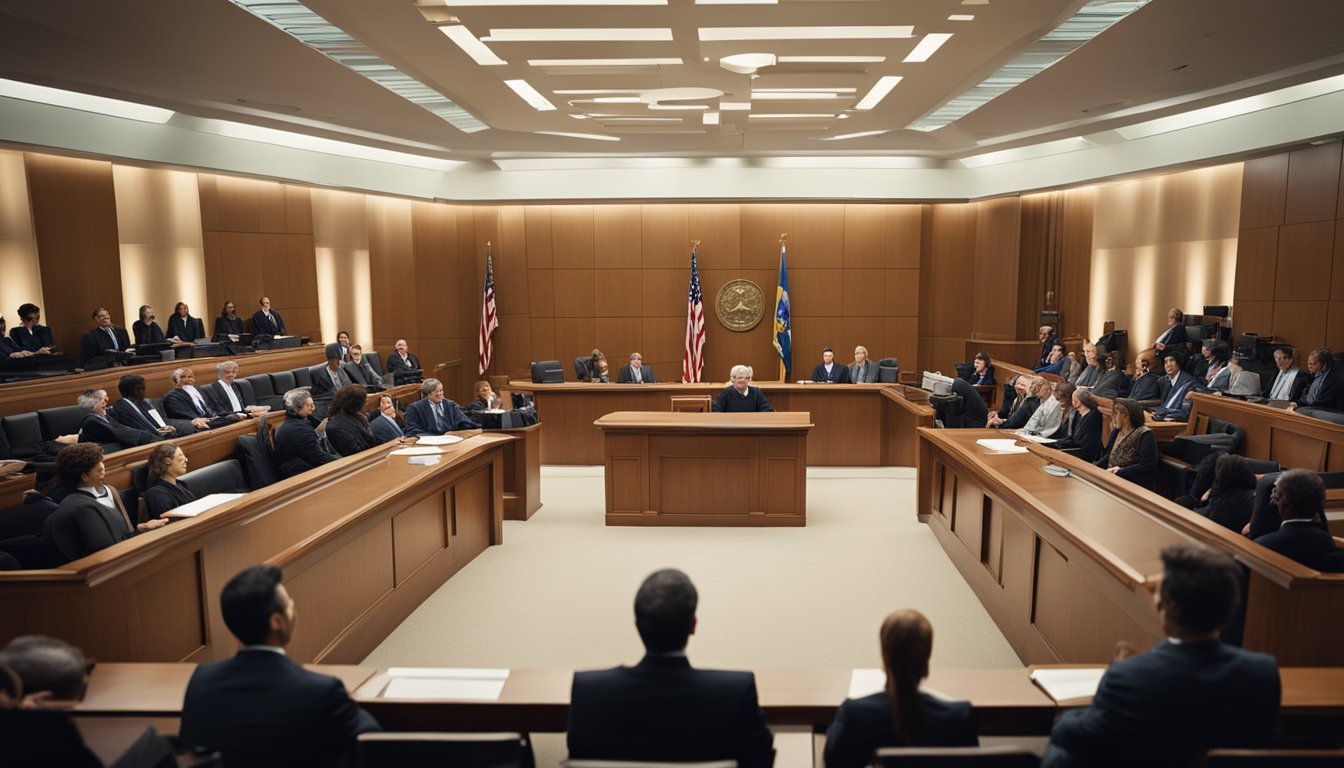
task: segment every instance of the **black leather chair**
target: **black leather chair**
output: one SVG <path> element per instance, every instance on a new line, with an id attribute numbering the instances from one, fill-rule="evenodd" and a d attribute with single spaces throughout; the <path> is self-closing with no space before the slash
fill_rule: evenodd
<path id="1" fill-rule="evenodd" d="M 591 377 L 588 365 L 591 358 L 586 356 L 575 356 L 572 361 L 577 381 L 584 382 L 590 381 Z"/>
<path id="2" fill-rule="evenodd" d="M 29 412 L 3 417 L 0 421 L 0 426 L 4 431 L 15 459 L 28 459 L 38 455 L 41 451 L 44 440 L 37 412 Z"/>
<path id="3" fill-rule="evenodd" d="M 362 357 L 370 362 L 374 370 L 381 376 L 385 375 L 385 371 L 379 354 L 375 351 L 364 351 Z"/>
<path id="4" fill-rule="evenodd" d="M 283 371 L 279 372 L 273 372 L 268 374 L 274 392 L 280 399 L 283 407 L 283 395 L 298 386 L 293 371 Z"/>
<path id="5" fill-rule="evenodd" d="M 549 360 L 547 361 L 534 361 L 530 363 L 531 375 L 531 382 L 536 383 L 564 383 L 564 371 L 558 360 Z"/>
<path id="6" fill-rule="evenodd" d="M 293 368 L 290 372 L 294 378 L 296 386 L 305 387 L 312 387 L 312 367 Z"/>
<path id="7" fill-rule="evenodd" d="M 81 407 L 72 405 L 38 410 L 37 414 L 44 440 L 53 440 L 58 436 L 77 433 L 83 419 L 87 412 Z"/>
<path id="8" fill-rule="evenodd" d="M 361 768 L 400 768 L 404 766 L 452 765 L 456 768 L 532 768 L 536 764 L 528 735 L 517 733 L 442 733 L 380 732 L 360 734 L 357 739 L 357 765 Z"/>
<path id="9" fill-rule="evenodd" d="M 198 498 L 215 493 L 246 493 L 249 489 L 240 461 L 233 459 L 229 459 L 191 471 L 178 478 L 178 482 Z"/>
<path id="10" fill-rule="evenodd" d="M 25 569 L 40 569 L 59 565 L 50 562 L 47 553 L 47 548 L 39 534 L 28 534 L 7 539 L 0 540 L 0 552 L 5 552 L 16 558 Z"/>
<path id="11" fill-rule="evenodd" d="M 261 373 L 241 379 L 235 381 L 244 383 L 249 386 L 258 405 L 270 406 L 273 410 L 283 408 L 283 399 L 282 394 L 277 394 L 274 388 L 273 381 L 269 374 Z"/>
<path id="12" fill-rule="evenodd" d="M 1249 536 L 1252 539 L 1278 530 L 1282 523 L 1282 519 L 1276 507 L 1270 500 L 1274 484 L 1282 473 L 1262 474 L 1257 480 L 1254 506 L 1250 524 L 1251 528 Z M 1344 487 L 1344 471 L 1317 473 L 1327 490 Z"/>
<path id="13" fill-rule="evenodd" d="M 257 437 L 253 435 L 244 435 L 237 439 L 235 454 L 243 468 L 250 490 L 256 490 L 278 482 L 279 478 L 278 474 L 268 452 L 264 452 Z"/>
<path id="14" fill-rule="evenodd" d="M 1194 764 L 1199 768 L 1293 768 L 1299 766 L 1317 768 L 1344 768 L 1344 749 L 1300 749 L 1242 750 L 1220 749 L 1210 751 L 1199 761 Z"/>
<path id="15" fill-rule="evenodd" d="M 886 748 L 878 749 L 873 764 L 885 768 L 1038 768 L 1041 759 L 1034 753 L 1024 748 L 1009 746 L 986 747 L 924 748 L 918 747 Z"/>
<path id="16" fill-rule="evenodd" d="M 883 358 L 878 361 L 878 383 L 897 383 L 899 371 L 899 361 L 895 358 Z"/>

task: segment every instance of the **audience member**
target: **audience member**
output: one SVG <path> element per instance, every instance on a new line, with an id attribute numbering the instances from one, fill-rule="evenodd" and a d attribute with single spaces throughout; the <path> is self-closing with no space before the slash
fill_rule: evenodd
<path id="1" fill-rule="evenodd" d="M 195 385 L 195 376 L 192 368 L 178 368 L 171 373 L 169 378 L 174 387 L 161 398 L 161 406 L 170 418 L 190 421 L 198 430 L 219 428 L 247 418 L 246 413 L 219 412 L 214 409 Z"/>
<path id="2" fill-rule="evenodd" d="M 406 433 L 411 436 L 442 435 L 450 431 L 474 429 L 479 429 L 480 425 L 469 418 L 455 402 L 446 398 L 443 385 L 438 379 L 429 378 L 424 380 L 421 387 L 422 399 L 408 406 L 405 413 Z"/>
<path id="3" fill-rule="evenodd" d="M 1278 372 L 1275 377 L 1264 392 L 1264 396 L 1272 400 L 1296 402 L 1300 400 L 1312 377 L 1299 369 L 1294 360 L 1295 350 L 1287 347 L 1276 348 L 1273 355 Z"/>
<path id="4" fill-rule="evenodd" d="M 194 494 L 176 481 L 188 470 L 188 459 L 181 449 L 173 443 L 163 443 L 152 450 L 148 458 L 148 485 L 143 494 L 149 519 L 161 519 L 164 513 L 195 500 Z"/>
<path id="5" fill-rule="evenodd" d="M 1190 374 L 1182 370 L 1180 356 L 1174 352 L 1164 356 L 1163 361 L 1166 376 L 1159 380 L 1159 396 L 1160 404 L 1153 415 L 1157 420 L 1187 421 L 1191 406 L 1187 397 L 1196 385 L 1196 379 Z"/>
<path id="6" fill-rule="evenodd" d="M 173 315 L 169 318 L 166 334 L 170 340 L 176 340 L 182 342 L 193 342 L 198 339 L 205 338 L 204 324 L 202 320 L 190 315 L 189 306 L 184 302 L 179 301 L 175 306 Z"/>
<path id="7" fill-rule="evenodd" d="M 1121 397 L 1113 402 L 1112 415 L 1113 424 L 1109 439 L 1096 465 L 1112 473 L 1151 490 L 1155 489 L 1160 461 L 1156 438 L 1144 423 L 1144 412 L 1135 400 Z"/>
<path id="8" fill-rule="evenodd" d="M 1035 376 L 1024 376 L 1019 380 L 1023 393 L 1023 398 L 1020 405 L 1012 409 L 1007 419 L 999 423 L 989 425 L 1008 430 L 1015 430 L 1022 429 L 1035 413 L 1041 404 L 1040 392 L 1049 390 L 1042 390 L 1041 385 L 1044 380 Z M 1047 386 L 1050 382 L 1044 382 Z"/>
<path id="9" fill-rule="evenodd" d="M 1230 366 L 1231 352 L 1230 348 L 1226 342 L 1216 339 L 1206 339 L 1201 345 L 1201 353 L 1206 364 L 1203 378 L 1197 382 L 1197 389 L 1204 391 L 1226 392 L 1230 389 L 1232 370 Z"/>
<path id="10" fill-rule="evenodd" d="M 223 305 L 220 316 L 215 320 L 214 331 L 214 337 L 227 337 L 232 341 L 236 342 L 244 333 L 243 319 L 237 313 L 236 303 L 230 300 Z"/>
<path id="11" fill-rule="evenodd" d="M 1033 369 L 1035 373 L 1045 373 L 1062 376 L 1064 375 L 1066 366 L 1070 363 L 1066 356 L 1064 344 L 1057 341 L 1051 347 L 1043 364 Z"/>
<path id="12" fill-rule="evenodd" d="M 870 359 L 866 346 L 858 345 L 854 351 L 854 361 L 849 367 L 849 375 L 851 383 L 877 383 L 879 374 L 878 365 Z"/>
<path id="13" fill-rule="evenodd" d="M 689 578 L 678 569 L 659 570 L 646 578 L 635 596 L 635 624 L 647 652 L 637 666 L 574 673 L 566 739 L 571 760 L 667 761 L 690 762 L 734 760 L 740 768 L 768 768 L 772 763 L 772 734 L 758 705 L 754 675 L 750 672 L 698 670 L 690 666 L 685 650 L 690 635 L 695 632 L 698 595 Z"/>
<path id="14" fill-rule="evenodd" d="M 879 639 L 886 682 L 884 691 L 859 698 L 845 699 L 826 735 L 824 756 L 826 768 L 863 768 L 871 763 L 877 748 L 910 746 L 933 747 L 962 747 L 978 745 L 977 725 L 972 703 L 945 701 L 919 689 L 921 681 L 928 676 L 933 632 L 928 619 L 918 611 L 904 610 L 887 615 L 880 630 Z"/>
<path id="15" fill-rule="evenodd" d="M 1065 711 L 1056 722 L 1042 764 L 1046 768 L 1065 768 L 1069 766 L 1188 766 L 1209 748 L 1263 747 L 1269 743 L 1276 728 L 1281 691 L 1278 666 L 1273 657 L 1219 643 L 1220 632 L 1235 613 L 1239 599 L 1241 575 L 1238 564 L 1227 555 L 1200 547 L 1179 545 L 1165 548 L 1161 554 L 1164 570 L 1157 599 L 1157 611 L 1167 638 L 1147 653 L 1114 662 L 1105 673 L 1090 707 Z"/>
<path id="16" fill-rule="evenodd" d="M 1026 434 L 1036 436 L 1051 436 L 1059 429 L 1071 406 L 1071 400 L 1074 387 L 1066 381 L 1055 385 L 1044 379 L 1037 379 L 1033 395 L 1039 400 L 1039 405 L 1020 430 Z M 1067 390 L 1059 389 L 1067 386 Z"/>
<path id="17" fill-rule="evenodd" d="M 1225 453 L 1218 456 L 1215 463 L 1213 483 L 1207 492 L 1202 494 L 1203 506 L 1197 507 L 1195 511 L 1233 532 L 1239 533 L 1250 521 L 1254 509 L 1256 482 L 1255 474 L 1246 459 L 1235 454 Z"/>
<path id="18" fill-rule="evenodd" d="M 9 337 L 21 350 L 43 355 L 57 355 L 59 352 L 55 346 L 50 328 L 40 324 L 41 309 L 36 305 L 31 303 L 24 303 L 17 308 L 18 323 L 9 332 Z"/>
<path id="19" fill-rule="evenodd" d="M 353 383 L 360 384 L 371 390 L 376 391 L 387 388 L 383 376 L 376 371 L 371 361 L 363 353 L 361 345 L 355 344 L 350 347 L 349 354 L 349 361 L 343 367 Z"/>
<path id="20" fill-rule="evenodd" d="M 1161 403 L 1161 385 L 1162 377 L 1151 371 L 1149 359 L 1143 358 L 1136 362 L 1135 375 L 1130 387 L 1129 398 L 1141 403 L 1157 405 Z"/>
<path id="21" fill-rule="evenodd" d="M 320 370 L 314 370 L 312 377 L 311 395 L 319 406 L 319 416 L 324 415 L 327 407 L 336 391 L 353 383 L 349 375 L 342 367 L 342 354 L 340 345 L 336 342 L 325 346 L 326 366 Z"/>
<path id="22" fill-rule="evenodd" d="M 353 702 L 339 679 L 307 671 L 287 656 L 285 650 L 294 633 L 296 609 L 282 582 L 281 570 L 271 565 L 255 565 L 241 571 L 226 584 L 219 599 L 223 620 L 242 646 L 233 658 L 197 666 L 186 689 L 179 736 L 187 745 L 200 749 L 220 751 L 224 764 L 255 767 L 330 766 L 339 764 L 351 749 L 357 734 L 381 730 L 376 720 Z"/>
<path id="23" fill-rule="evenodd" d="M 996 384 L 992 359 L 987 353 L 979 352 L 972 358 L 972 367 L 968 382 L 977 386 L 992 386 Z"/>
<path id="24" fill-rule="evenodd" d="M 822 362 L 813 369 L 811 376 L 811 381 L 826 383 L 851 383 L 848 367 L 835 362 L 833 348 L 825 347 L 822 352 Z"/>
<path id="25" fill-rule="evenodd" d="M 165 342 L 166 338 L 162 329 L 157 323 L 154 311 L 151 305 L 140 306 L 138 320 L 133 323 L 132 330 L 136 346 L 148 344 L 153 344 Z"/>
<path id="26" fill-rule="evenodd" d="M 753 369 L 749 366 L 739 364 L 732 367 L 730 371 L 730 384 L 721 391 L 714 401 L 711 408 L 712 412 L 773 412 L 774 410 L 759 388 L 750 385 L 753 375 Z"/>
<path id="27" fill-rule="evenodd" d="M 634 352 L 630 355 L 628 364 L 622 367 L 618 374 L 617 383 L 658 383 L 656 376 L 651 368 L 643 365 L 642 353 Z"/>
<path id="28" fill-rule="evenodd" d="M 1117 361 L 1118 353 L 1108 352 L 1099 355 L 1099 361 L 1102 371 L 1096 382 L 1089 390 L 1095 397 L 1104 397 L 1110 399 L 1130 395 L 1132 382 L 1118 366 Z M 1157 381 L 1153 380 L 1154 386 Z"/>
<path id="29" fill-rule="evenodd" d="M 372 432 L 380 444 L 404 437 L 404 420 L 397 410 L 396 404 L 390 396 L 384 394 L 380 399 L 377 413 L 369 419 Z"/>
<path id="30" fill-rule="evenodd" d="M 306 389 L 297 388 L 284 393 L 285 421 L 276 428 L 273 454 L 281 479 L 292 477 L 308 470 L 340 458 L 323 447 L 310 418 L 315 408 L 312 397 Z"/>
<path id="31" fill-rule="evenodd" d="M 22 374 L 32 374 L 42 372 L 65 372 L 73 368 L 73 362 L 61 355 L 45 354 L 22 348 L 18 342 L 6 334 L 6 319 L 0 315 L 0 371 Z"/>
<path id="32" fill-rule="evenodd" d="M 990 415 L 984 427 L 1001 427 L 1020 408 L 1024 405 L 1029 396 L 1028 385 L 1032 377 L 1021 374 L 1015 374 L 1004 386 L 1003 400 L 1000 409 L 995 413 Z"/>
<path id="33" fill-rule="evenodd" d="M 134 525 L 124 507 L 119 493 L 104 484 L 105 470 L 102 447 L 91 442 L 61 448 L 56 458 L 56 470 L 62 483 L 74 488 L 44 522 L 41 537 L 47 549 L 50 562 L 57 565 L 80 559 L 133 536 L 137 533 L 162 527 L 166 521 L 158 520 Z"/>
<path id="34" fill-rule="evenodd" d="M 184 436 L 196 433 L 196 427 L 188 420 L 169 420 L 145 397 L 146 387 L 145 378 L 135 374 L 122 375 L 118 383 L 118 390 L 121 397 L 109 412 L 111 418 L 124 426 L 153 432 L 162 436 Z"/>
<path id="35" fill-rule="evenodd" d="M 345 329 L 338 332 L 337 342 L 338 350 L 340 354 L 340 361 L 345 362 L 350 360 L 350 352 L 352 345 L 350 334 Z"/>
<path id="36" fill-rule="evenodd" d="M 1188 336 L 1184 324 L 1184 312 L 1178 308 L 1171 308 L 1167 316 L 1167 327 L 1154 342 L 1153 349 L 1158 353 L 1158 357 L 1166 358 L 1165 352 L 1169 349 L 1173 349 L 1184 355 Z"/>
<path id="37" fill-rule="evenodd" d="M 361 384 L 345 385 L 336 391 L 327 412 L 326 436 L 333 449 L 342 456 L 349 456 L 375 446 L 381 442 L 375 437 L 370 424 L 363 412 L 367 398 L 367 391 Z"/>
<path id="38" fill-rule="evenodd" d="M 1278 530 L 1258 537 L 1256 543 L 1316 570 L 1326 572 L 1344 572 L 1344 551 L 1337 547 L 1329 530 L 1324 526 L 1325 486 L 1318 474 L 1309 470 L 1297 468 L 1284 471 L 1275 482 L 1271 500 L 1277 507 L 1282 521 Z"/>
<path id="39" fill-rule="evenodd" d="M 478 412 L 500 408 L 500 398 L 493 390 L 488 380 L 480 380 L 475 383 L 473 399 L 463 407 L 464 411 L 470 415 Z"/>
<path id="40" fill-rule="evenodd" d="M 110 352 L 126 352 L 132 345 L 125 329 L 116 327 L 113 323 L 111 314 L 108 309 L 100 307 L 93 312 L 92 318 L 95 322 L 95 327 L 85 332 L 81 338 L 80 351 L 80 365 L 86 365 L 95 358 L 103 356 Z"/>
<path id="41" fill-rule="evenodd" d="M 123 447 L 133 447 L 156 442 L 164 437 L 164 433 L 157 429 L 153 430 L 137 427 L 129 427 L 114 421 L 108 417 L 108 398 L 105 390 L 87 390 L 77 398 L 77 404 L 86 411 L 80 425 L 79 443 L 118 444 Z"/>
<path id="42" fill-rule="evenodd" d="M 259 308 L 251 318 L 251 332 L 255 335 L 264 335 L 277 336 L 286 335 L 286 326 L 280 314 L 272 310 L 270 298 L 263 296 L 259 301 Z"/>
<path id="43" fill-rule="evenodd" d="M 234 360 L 226 360 L 216 365 L 217 380 L 204 389 L 204 396 L 211 412 L 219 414 L 237 414 L 239 418 L 244 418 L 264 411 L 256 404 L 254 395 L 250 403 L 243 390 L 236 382 L 239 366 Z"/>
<path id="44" fill-rule="evenodd" d="M 388 357 L 386 368 L 392 384 L 403 384 L 421 381 L 422 369 L 420 362 L 416 356 L 409 352 L 407 343 L 404 339 L 400 339 L 395 342 L 395 352 Z"/>
<path id="45" fill-rule="evenodd" d="M 1093 387 L 1100 381 L 1102 371 L 1097 348 L 1091 341 L 1084 341 L 1082 346 L 1083 352 L 1083 360 L 1077 371 L 1068 377 L 1068 381 L 1079 387 Z"/>
<path id="46" fill-rule="evenodd" d="M 1290 407 L 1304 414 L 1319 417 L 1344 408 L 1344 374 L 1334 366 L 1333 354 L 1330 349 L 1323 347 L 1315 349 L 1308 358 L 1308 369 L 1313 376 L 1298 400 Z"/>
<path id="47" fill-rule="evenodd" d="M 1062 436 L 1054 442 L 1046 443 L 1047 447 L 1058 449 L 1070 453 L 1087 462 L 1095 462 L 1101 450 L 1101 415 L 1095 399 L 1089 391 L 1079 387 L 1072 392 L 1072 412 L 1061 428 Z"/>
<path id="48" fill-rule="evenodd" d="M 1053 326 L 1049 325 L 1042 325 L 1038 330 L 1038 339 L 1041 343 L 1041 350 L 1037 366 L 1043 366 L 1047 364 L 1047 359 L 1051 350 L 1057 341 L 1057 337 Z"/>

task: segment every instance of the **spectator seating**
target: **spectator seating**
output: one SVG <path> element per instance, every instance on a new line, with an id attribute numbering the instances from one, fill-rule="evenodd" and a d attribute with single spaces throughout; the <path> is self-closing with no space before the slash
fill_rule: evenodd
<path id="1" fill-rule="evenodd" d="M 1030 750 L 1013 746 L 995 746 L 989 747 L 926 748 L 920 747 L 884 748 L 878 750 L 873 764 L 885 768 L 1036 768 L 1040 763 L 1040 758 Z"/>
<path id="2" fill-rule="evenodd" d="M 527 735 L 519 733 L 451 733 L 375 732 L 357 736 L 356 765 L 362 768 L 399 768 L 403 766 L 451 765 L 460 768 L 532 768 L 535 764 L 531 745 Z"/>

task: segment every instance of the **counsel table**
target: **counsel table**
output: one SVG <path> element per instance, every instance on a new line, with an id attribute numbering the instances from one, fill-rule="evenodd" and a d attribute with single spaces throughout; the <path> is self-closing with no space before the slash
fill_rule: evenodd
<path id="1" fill-rule="evenodd" d="M 606 524 L 612 525 L 799 526 L 806 525 L 806 479 L 807 435 L 812 426 L 809 413 L 733 413 L 615 412 L 593 422 L 605 435 Z"/>

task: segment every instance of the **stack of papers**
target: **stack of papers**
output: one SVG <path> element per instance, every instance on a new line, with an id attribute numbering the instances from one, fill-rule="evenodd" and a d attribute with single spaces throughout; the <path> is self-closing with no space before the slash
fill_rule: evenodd
<path id="1" fill-rule="evenodd" d="M 1022 439 L 1037 443 L 1043 443 L 1050 442 L 1054 439 L 1048 436 L 1028 433 L 1024 430 L 1020 430 L 1013 433 Z"/>
<path id="2" fill-rule="evenodd" d="M 175 508 L 163 514 L 164 518 L 192 518 L 213 508 L 240 498 L 246 494 L 240 493 L 214 493 Z"/>
<path id="3" fill-rule="evenodd" d="M 875 668 L 857 668 L 852 670 L 850 685 L 847 697 L 853 699 L 884 691 L 886 683 L 886 675 L 884 670 Z"/>
<path id="4" fill-rule="evenodd" d="M 1016 445 L 1016 439 L 980 439 L 975 442 L 980 445 L 996 453 L 1024 453 L 1028 452 L 1026 447 Z"/>
<path id="5" fill-rule="evenodd" d="M 382 694 L 382 698 L 397 699 L 497 701 L 509 675 L 510 669 L 476 668 L 410 668 L 392 667 L 387 674 L 391 679 Z"/>
<path id="6" fill-rule="evenodd" d="M 1104 667 L 1087 667 L 1083 668 L 1044 668 L 1033 670 L 1029 678 L 1056 702 L 1093 697 L 1106 670 Z"/>
<path id="7" fill-rule="evenodd" d="M 396 449 L 391 451 L 389 455 L 396 456 L 411 456 L 436 455 L 444 453 L 442 449 L 430 446 L 415 445 Z"/>
<path id="8" fill-rule="evenodd" d="M 422 446 L 438 446 L 449 445 L 462 442 L 464 438 L 456 435 L 442 435 L 438 436 L 422 436 L 417 439 L 417 445 Z"/>

